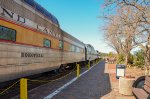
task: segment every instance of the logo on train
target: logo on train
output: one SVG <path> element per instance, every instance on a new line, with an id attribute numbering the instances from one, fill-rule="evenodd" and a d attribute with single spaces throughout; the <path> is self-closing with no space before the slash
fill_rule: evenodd
<path id="1" fill-rule="evenodd" d="M 2 17 L 6 17 L 10 19 L 12 19 L 18 22 L 22 23 L 27 26 L 31 27 L 40 31 L 46 34 L 53 36 L 57 38 L 61 38 L 61 35 L 57 33 L 56 33 L 51 29 L 45 27 L 36 23 L 31 20 L 24 17 L 11 11 L 0 6 L 0 16 Z"/>
<path id="2" fill-rule="evenodd" d="M 44 55 L 43 54 L 35 53 L 21 53 L 21 57 L 22 57 L 29 58 L 27 57 L 33 58 L 31 57 L 36 58 L 44 57 Z"/>

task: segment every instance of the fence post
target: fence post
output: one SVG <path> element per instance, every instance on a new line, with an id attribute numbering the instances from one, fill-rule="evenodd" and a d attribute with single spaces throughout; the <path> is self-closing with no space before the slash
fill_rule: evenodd
<path id="1" fill-rule="evenodd" d="M 80 73 L 80 65 L 78 64 L 76 64 L 77 68 L 77 77 L 79 77 Z"/>
<path id="2" fill-rule="evenodd" d="M 27 92 L 27 79 L 23 78 L 21 78 L 20 81 L 20 99 L 28 99 Z"/>
<path id="3" fill-rule="evenodd" d="M 90 68 L 90 60 L 88 63 L 88 71 Z"/>

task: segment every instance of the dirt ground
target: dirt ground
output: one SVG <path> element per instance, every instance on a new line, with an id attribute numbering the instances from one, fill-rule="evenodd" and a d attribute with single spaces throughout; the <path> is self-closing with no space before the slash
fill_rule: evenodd
<path id="1" fill-rule="evenodd" d="M 133 96 L 126 96 L 119 93 L 119 79 L 116 79 L 116 64 L 106 64 L 106 71 L 107 69 L 106 74 L 108 72 L 110 77 L 111 85 L 112 89 L 110 93 L 100 98 L 101 99 L 135 99 L 135 97 Z M 128 76 L 135 77 L 135 79 L 139 77 L 140 76 L 144 75 L 145 71 L 146 70 L 142 70 L 141 68 L 129 67 L 131 68 L 126 68 L 126 73 L 125 71 L 127 77 Z"/>
<path id="2" fill-rule="evenodd" d="M 142 68 L 137 68 L 131 67 L 130 68 L 126 68 L 126 76 L 130 75 L 137 78 L 137 77 L 142 76 L 144 75 L 145 71 L 145 70 L 140 69 Z"/>
<path id="3" fill-rule="evenodd" d="M 137 77 L 145 75 L 145 70 L 140 69 L 142 68 L 132 67 L 127 67 L 126 70 L 126 76 L 130 76 Z M 109 64 L 108 67 L 109 70 L 116 70 L 116 64 Z"/>

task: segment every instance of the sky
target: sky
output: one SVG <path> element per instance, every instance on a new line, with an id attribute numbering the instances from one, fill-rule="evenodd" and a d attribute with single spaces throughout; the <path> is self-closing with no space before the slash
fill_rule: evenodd
<path id="1" fill-rule="evenodd" d="M 102 16 L 103 12 L 102 4 L 103 6 L 104 1 L 100 0 L 34 0 L 38 3 L 43 7 L 57 18 L 59 22 L 61 29 L 65 31 L 78 39 L 86 44 L 90 44 L 97 50 L 101 52 L 108 52 L 112 51 L 112 49 L 108 47 L 104 40 L 103 36 L 103 32 L 101 28 L 104 24 L 103 19 L 100 19 L 99 16 Z"/>

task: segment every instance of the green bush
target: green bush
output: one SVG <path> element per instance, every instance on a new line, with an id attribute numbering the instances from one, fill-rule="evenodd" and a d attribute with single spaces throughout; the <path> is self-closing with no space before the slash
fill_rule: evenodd
<path id="1" fill-rule="evenodd" d="M 125 55 L 124 54 L 120 54 L 118 55 L 117 64 L 124 64 L 125 62 Z"/>
<path id="2" fill-rule="evenodd" d="M 134 62 L 134 55 L 130 54 L 129 53 L 128 64 L 132 65 Z"/>
<path id="3" fill-rule="evenodd" d="M 112 52 L 109 52 L 108 54 L 108 58 L 109 56 L 110 58 L 114 56 Z"/>
<path id="4" fill-rule="evenodd" d="M 144 51 L 142 50 L 140 50 L 136 52 L 134 58 L 134 65 L 140 67 L 144 66 L 145 59 L 144 58 Z"/>

